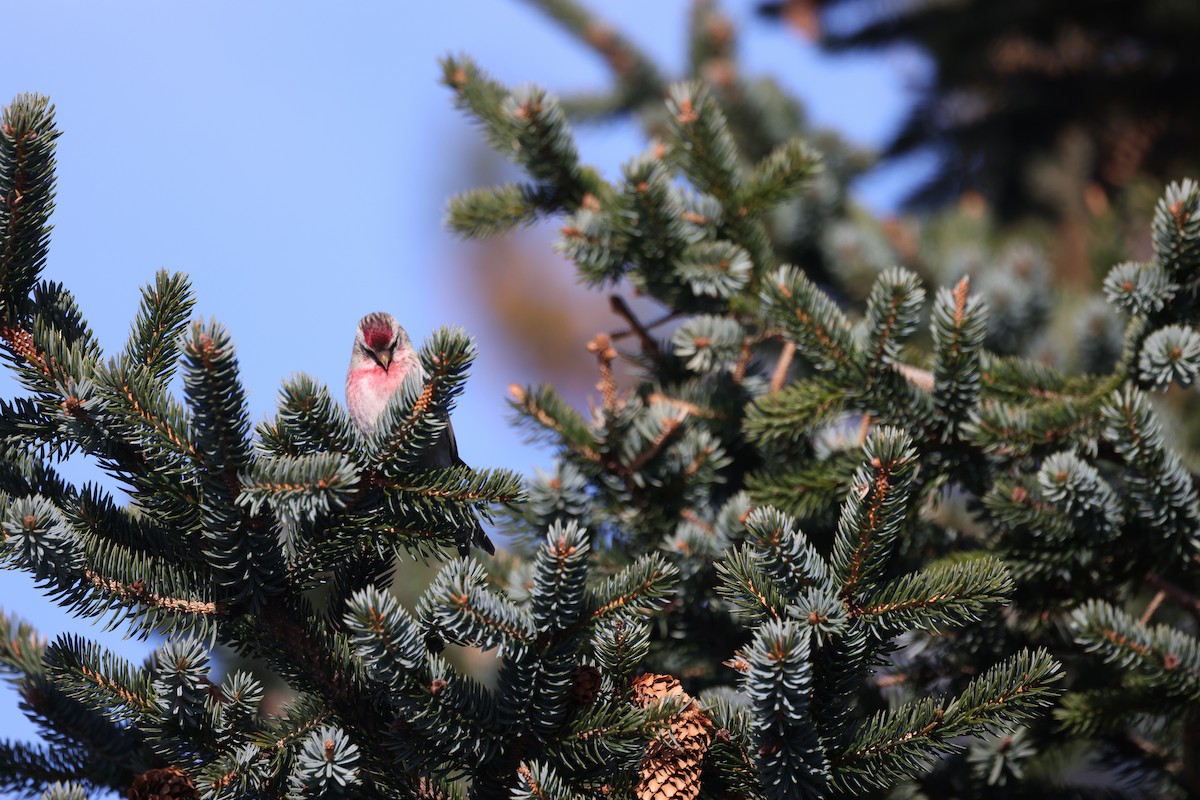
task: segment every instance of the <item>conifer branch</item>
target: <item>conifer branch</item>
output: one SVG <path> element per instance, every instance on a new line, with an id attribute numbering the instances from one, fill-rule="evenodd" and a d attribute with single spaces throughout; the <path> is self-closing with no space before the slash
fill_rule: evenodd
<path id="1" fill-rule="evenodd" d="M 150 409 L 142 399 L 144 394 L 140 387 L 136 389 L 132 381 L 114 371 L 112 384 L 124 405 L 142 425 L 160 436 L 171 449 L 197 463 L 202 463 L 203 459 L 200 453 L 186 435 L 180 431 L 173 425 L 169 415 L 163 413 L 163 409 Z"/>
<path id="2" fill-rule="evenodd" d="M 113 438 L 93 412 L 96 404 L 87 402 L 93 398 L 83 398 L 73 395 L 66 395 L 60 403 L 60 407 L 69 420 L 81 429 L 80 443 L 85 451 L 96 455 L 115 471 L 132 477 L 134 483 L 140 483 L 153 473 L 148 456 L 121 437 Z M 171 491 L 183 507 L 190 507 L 193 511 L 198 504 L 190 487 L 181 485 Z"/>
<path id="3" fill-rule="evenodd" d="M 0 316 L 8 326 L 17 321 L 27 304 L 27 296 L 45 263 L 49 241 L 48 219 L 52 211 L 55 185 L 54 151 L 59 132 L 55 125 L 54 108 L 46 98 L 31 94 L 17 96 L 12 104 L 4 107 L 0 122 L 0 214 Z"/>
<path id="4" fill-rule="evenodd" d="M 774 474 L 763 472 L 752 474 L 747 481 L 747 488 L 758 503 L 777 508 L 798 518 L 810 518 L 829 512 L 833 512 L 852 486 L 856 470 L 859 465 L 857 457 L 852 454 L 844 454 L 839 458 L 832 459 L 829 463 L 804 466 L 798 469 L 783 469 Z"/>
<path id="5" fill-rule="evenodd" d="M 766 396 L 759 398 L 748 410 L 744 426 L 747 434 L 757 441 L 763 443 L 793 439 L 803 434 L 834 422 L 843 411 L 847 402 L 845 392 L 835 385 L 816 380 L 802 380 L 776 391 L 773 387 Z M 785 352 L 790 344 L 794 353 L 794 344 L 785 342 Z"/>
<path id="6" fill-rule="evenodd" d="M 739 550 L 726 553 L 724 560 L 715 566 L 722 582 L 717 585 L 717 592 L 727 600 L 738 615 L 750 622 L 756 623 L 768 620 L 780 620 L 788 602 L 781 589 L 766 574 L 756 553 L 744 547 Z"/>
<path id="7" fill-rule="evenodd" d="M 355 670 L 344 651 L 333 647 L 297 620 L 287 606 L 299 605 L 287 598 L 281 598 L 262 609 L 253 620 L 253 625 L 268 634 L 270 645 L 264 649 L 260 641 L 253 644 L 255 651 L 266 657 L 281 674 L 297 682 L 318 697 L 327 698 L 330 708 L 339 720 L 351 722 L 366 735 L 362 742 L 370 754 L 383 744 L 378 741 L 378 732 L 386 725 L 369 699 L 369 692 L 361 684 L 361 673 Z M 281 749 L 281 743 L 275 747 Z"/>
<path id="8" fill-rule="evenodd" d="M 125 350 L 126 359 L 149 373 L 160 385 L 168 382 L 174 372 L 180 349 L 180 341 L 186 322 L 194 304 L 194 298 L 187 276 L 181 273 L 171 273 L 161 270 L 156 274 L 154 286 L 143 287 L 141 305 Z"/>
<path id="9" fill-rule="evenodd" d="M 48 673 L 58 679 L 66 692 L 98 711 L 102 711 L 118 720 L 150 717 L 158 712 L 148 677 L 127 662 L 77 637 L 62 636 L 46 650 L 45 661 Z"/>
<path id="10" fill-rule="evenodd" d="M 978 620 L 985 606 L 1006 601 L 1013 590 L 1013 583 L 1002 563 L 992 558 L 984 558 L 957 565 L 951 565 L 900 577 L 879 592 L 864 599 L 861 604 L 850 609 L 850 615 L 877 623 L 886 631 L 896 631 L 914 628 L 934 629 L 943 625 L 961 626 Z"/>
<path id="11" fill-rule="evenodd" d="M 46 786 L 60 782 L 87 780 L 90 776 L 86 757 L 75 747 L 61 747 L 52 748 L 33 746 L 23 742 L 4 740 L 0 742 L 0 791 L 10 792 L 28 796 Z"/>
<path id="12" fill-rule="evenodd" d="M 285 383 L 281 390 L 279 413 L 273 422 L 263 422 L 258 428 L 260 447 L 278 455 L 294 456 L 325 452 L 356 453 L 358 440 L 352 428 L 352 423 L 344 409 L 333 401 L 327 388 L 318 384 L 309 376 L 302 374 Z"/>
<path id="13" fill-rule="evenodd" d="M 899 268 L 889 268 L 875 282 L 868 300 L 865 323 L 866 327 L 867 358 L 866 373 L 869 381 L 875 374 L 882 372 L 884 366 L 894 364 L 898 357 L 901 340 L 915 331 L 924 302 L 924 290 L 915 274 Z"/>
<path id="14" fill-rule="evenodd" d="M 521 419 L 531 420 L 539 426 L 538 430 L 547 433 L 560 435 L 573 452 L 588 461 L 599 463 L 603 460 L 599 447 L 587 423 L 579 413 L 569 406 L 550 387 L 524 388 L 512 383 L 509 388 L 512 406 L 524 415 Z"/>
<path id="15" fill-rule="evenodd" d="M 0 668 L 14 676 L 39 675 L 43 669 L 42 659 L 46 646 L 46 639 L 39 635 L 31 625 L 14 615 L 0 613 Z"/>
<path id="16" fill-rule="evenodd" d="M 828 584 L 830 579 L 829 568 L 825 560 L 805 537 L 795 528 L 795 521 L 772 507 L 755 509 L 746 520 L 747 537 L 763 556 L 766 569 L 784 588 L 788 596 L 795 596 L 805 589 Z"/>
<path id="17" fill-rule="evenodd" d="M 141 604 L 153 609 L 160 609 L 175 613 L 206 616 L 223 616 L 229 609 L 225 603 L 166 596 L 154 593 L 148 589 L 144 581 L 137 581 L 126 583 L 104 576 L 94 570 L 84 568 L 83 576 L 95 587 L 125 602 Z"/>
<path id="18" fill-rule="evenodd" d="M 681 432 L 683 427 L 683 420 L 676 417 L 665 417 L 657 434 L 649 441 L 648 446 L 643 449 L 631 460 L 624 464 L 622 470 L 627 476 L 638 472 L 662 452 L 671 439 Z"/>
<path id="19" fill-rule="evenodd" d="M 190 335 L 183 347 L 185 371 L 184 388 L 192 406 L 199 463 L 204 469 L 206 491 L 221 491 L 230 499 L 237 498 L 241 490 L 239 475 L 253 460 L 249 444 L 249 417 L 245 392 L 241 382 L 231 337 L 224 328 L 216 324 L 204 325 L 199 322 L 193 325 Z"/>
<path id="20" fill-rule="evenodd" d="M 556 192 L 546 187 L 526 184 L 507 184 L 507 185 L 469 190 L 452 198 L 447 209 L 447 226 L 459 234 L 471 238 L 488 238 L 508 233 L 518 227 L 531 225 L 540 218 L 558 212 L 560 205 Z"/>
<path id="21" fill-rule="evenodd" d="M 847 373 L 855 367 L 854 349 L 850 336 L 848 321 L 832 301 L 814 285 L 808 277 L 795 268 L 784 267 L 763 287 L 763 298 L 769 311 L 802 351 L 803 355 L 821 370 L 837 370 Z"/>
<path id="22" fill-rule="evenodd" d="M 473 470 L 467 467 L 455 467 L 434 472 L 408 474 L 402 479 L 391 479 L 376 475 L 372 476 L 371 483 L 378 487 L 433 499 L 460 502 L 509 504 L 515 502 L 524 496 L 520 478 L 509 470 Z"/>
<path id="23" fill-rule="evenodd" d="M 253 479 L 245 481 L 242 486 L 243 496 L 290 494 L 291 493 L 310 495 L 317 490 L 323 490 L 334 488 L 334 478 L 322 476 L 309 479 L 304 479 L 285 481 L 286 480 Z M 351 487 L 356 481 L 352 480 L 347 484 L 347 488 Z"/>
<path id="24" fill-rule="evenodd" d="M 857 795 L 869 788 L 886 786 L 898 776 L 918 770 L 938 755 L 955 751 L 961 748 L 955 737 L 999 727 L 1009 727 L 1033 714 L 1038 708 L 1049 704 L 1060 691 L 1052 685 L 1062 677 L 1059 665 L 1043 651 L 1032 653 L 1024 651 L 971 682 L 959 697 L 947 703 L 924 699 L 911 702 L 892 711 L 878 714 L 861 726 L 852 745 L 833 759 L 838 786 Z"/>
<path id="25" fill-rule="evenodd" d="M 665 597 L 673 588 L 679 576 L 676 567 L 655 554 L 640 557 L 636 562 L 612 577 L 592 592 L 594 606 L 589 613 L 590 622 L 594 624 L 620 613 L 649 611 L 662 605 Z"/>
<path id="26" fill-rule="evenodd" d="M 851 608 L 859 602 L 857 598 L 864 585 L 872 581 L 903 521 L 915 465 L 915 455 L 910 440 L 894 429 L 878 429 L 864 447 L 868 462 L 856 475 L 851 496 L 847 500 L 839 521 L 832 564 L 841 582 L 840 594 Z"/>
<path id="27" fill-rule="evenodd" d="M 758 213 L 776 206 L 791 198 L 801 187 L 812 179 L 821 169 L 821 159 L 802 140 L 794 138 L 781 144 L 759 162 L 748 176 L 739 196 L 739 206 L 746 209 L 748 214 Z"/>
<path id="28" fill-rule="evenodd" d="M 1069 399 L 1028 406 L 1014 406 L 990 400 L 982 401 L 965 429 L 972 444 L 986 451 L 1012 457 L 1026 455 L 1051 448 L 1061 448 L 1064 444 L 1094 436 L 1098 433 L 1099 423 L 1095 416 L 1089 413 L 1086 404 Z"/>
<path id="29" fill-rule="evenodd" d="M 758 746 L 757 761 L 764 789 L 773 800 L 795 797 L 814 798 L 824 794 L 830 775 L 828 758 L 815 729 L 812 715 L 808 713 L 812 672 L 809 643 L 793 621 L 771 621 L 761 625 L 743 654 L 747 667 L 742 677 L 742 684 L 755 712 L 752 724 Z M 793 709 L 793 713 L 779 714 L 781 708 Z"/>
<path id="30" fill-rule="evenodd" d="M 588 10 L 573 0 L 532 0 L 532 2 L 603 57 L 624 89 L 620 94 L 621 100 L 619 108 L 626 109 L 633 108 L 643 102 L 661 97 L 663 84 L 652 61 L 624 36 L 592 15 Z"/>
<path id="31" fill-rule="evenodd" d="M 291 749 L 332 718 L 332 714 L 328 709 L 310 713 L 303 713 L 310 710 L 300 707 L 292 707 L 276 724 L 284 723 L 269 735 L 259 735 L 254 742 L 254 748 L 247 757 L 231 759 L 217 763 L 216 768 L 205 771 L 198 782 L 202 786 L 207 786 L 215 797 L 229 796 L 222 793 L 235 788 L 245 791 L 249 790 L 248 781 L 267 764 L 276 763 Z"/>
<path id="32" fill-rule="evenodd" d="M 459 559 L 447 565 L 426 592 L 419 613 L 423 625 L 433 634 L 448 641 L 477 646 L 483 649 L 499 647 L 519 658 L 537 639 L 529 612 L 486 590 L 486 580 L 480 564 Z"/>

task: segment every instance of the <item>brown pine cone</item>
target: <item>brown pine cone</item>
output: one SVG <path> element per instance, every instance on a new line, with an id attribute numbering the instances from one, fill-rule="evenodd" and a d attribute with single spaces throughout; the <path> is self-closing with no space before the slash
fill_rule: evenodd
<path id="1" fill-rule="evenodd" d="M 645 674 L 634 680 L 632 700 L 634 705 L 643 708 L 663 703 L 667 698 L 678 698 L 682 703 L 682 708 L 670 721 L 670 737 L 659 736 L 648 747 L 639 771 L 639 780 L 635 790 L 638 800 L 694 800 L 699 792 L 703 760 L 711 742 L 713 725 L 706 712 L 685 693 L 677 679 L 667 674 Z"/>
<path id="2" fill-rule="evenodd" d="M 156 768 L 148 770 L 135 778 L 128 792 L 128 800 L 199 800 L 200 795 L 190 776 L 178 767 L 170 766 L 163 768 Z"/>
<path id="3" fill-rule="evenodd" d="M 589 665 L 577 665 L 574 671 L 573 679 L 570 691 L 570 697 L 573 703 L 580 707 L 586 707 L 593 704 L 601 687 L 601 674 L 595 666 Z"/>

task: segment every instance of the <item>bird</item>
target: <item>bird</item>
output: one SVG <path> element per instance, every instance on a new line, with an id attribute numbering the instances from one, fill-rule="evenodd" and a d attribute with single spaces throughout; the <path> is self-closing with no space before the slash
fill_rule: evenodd
<path id="1" fill-rule="evenodd" d="M 408 333 L 392 315 L 383 312 L 366 314 L 358 323 L 346 383 L 346 403 L 353 422 L 364 435 L 370 435 L 374 430 L 392 395 L 399 391 L 408 375 L 418 375 L 422 381 L 428 380 Z M 447 418 L 442 437 L 428 450 L 424 465 L 432 467 L 466 466 L 459 454 L 453 428 Z M 461 537 L 458 542 L 459 554 L 467 556 L 472 543 L 493 556 L 495 551 L 493 544 L 476 522 L 470 537 Z"/>

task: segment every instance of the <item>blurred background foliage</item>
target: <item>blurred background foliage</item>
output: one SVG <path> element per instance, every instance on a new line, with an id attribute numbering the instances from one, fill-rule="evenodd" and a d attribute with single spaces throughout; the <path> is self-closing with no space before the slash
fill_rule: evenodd
<path id="1" fill-rule="evenodd" d="M 1197 173 L 1200 110 L 1184 101 L 1193 79 L 1187 67 L 1187 49 L 1200 38 L 1200 5 L 1184 0 L 998 4 L 980 0 L 792 0 L 755 3 L 757 14 L 795 33 L 798 47 L 813 41 L 832 54 L 876 50 L 917 53 L 929 67 L 910 81 L 916 96 L 904 122 L 882 149 L 873 153 L 809 122 L 802 104 L 778 81 L 792 66 L 780 61 L 771 74 L 745 74 L 738 31 L 727 14 L 740 6 L 697 0 L 679 24 L 688 26 L 689 60 L 685 68 L 670 70 L 602 19 L 603 7 L 560 0 L 531 0 L 584 47 L 601 56 L 612 71 L 611 91 L 568 94 L 563 100 L 575 126 L 585 130 L 633 117 L 650 138 L 663 126 L 661 98 L 671 81 L 700 77 L 714 86 L 740 145 L 750 157 L 760 157 L 786 134 L 800 134 L 824 155 L 826 168 L 815 187 L 777 214 L 771 236 L 785 262 L 797 264 L 848 304 L 861 303 L 880 269 L 902 263 L 936 286 L 968 273 L 989 298 L 993 319 L 988 345 L 999 352 L 1028 355 L 1068 372 L 1105 372 L 1119 353 L 1121 326 L 1097 290 L 1110 265 L 1151 256 L 1149 219 L 1166 183 Z M 485 306 L 513 352 L 522 354 L 576 402 L 582 402 L 596 379 L 591 361 L 579 355 L 596 331 L 618 329 L 607 299 L 577 286 L 548 246 L 558 233 L 549 226 L 535 226 L 517 237 L 463 245 L 462 280 L 479 281 Z M 873 216 L 853 189 L 855 179 L 886 167 L 912 163 L 913 155 L 933 156 L 933 169 L 915 183 L 898 213 Z M 513 170 L 478 144 L 468 159 L 478 186 L 512 178 Z M 1186 399 L 1176 391 L 1169 401 L 1178 408 Z M 760 129 L 762 118 L 772 119 L 776 129 Z M 1199 422 L 1187 440 L 1200 436 Z"/>

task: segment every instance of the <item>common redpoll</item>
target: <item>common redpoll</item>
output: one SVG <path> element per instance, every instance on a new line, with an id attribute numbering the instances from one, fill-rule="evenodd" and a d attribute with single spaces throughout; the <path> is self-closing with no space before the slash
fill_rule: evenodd
<path id="1" fill-rule="evenodd" d="M 382 312 L 375 312 L 363 317 L 358 324 L 351 360 L 346 380 L 346 401 L 352 419 L 362 433 L 368 435 L 372 433 L 389 400 L 402 386 L 406 377 L 413 373 L 425 381 L 425 373 L 408 334 L 392 315 Z M 453 429 L 448 420 L 443 436 L 428 452 L 425 462 L 428 467 L 445 467 L 465 465 L 459 456 Z M 495 547 L 477 524 L 469 537 L 460 538 L 458 543 L 459 553 L 466 556 L 472 543 L 493 555 Z"/>

